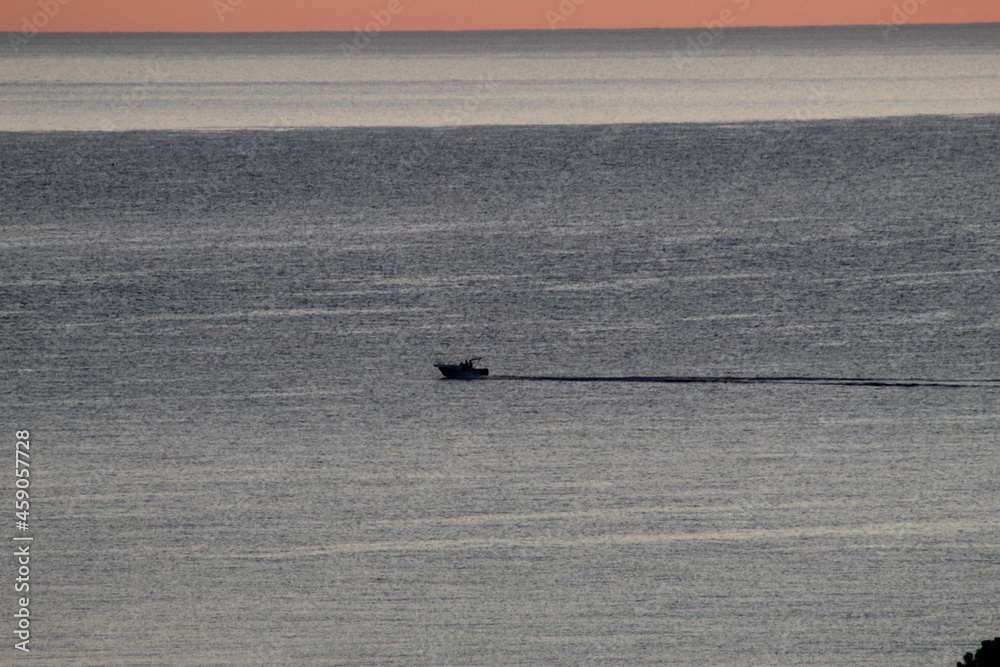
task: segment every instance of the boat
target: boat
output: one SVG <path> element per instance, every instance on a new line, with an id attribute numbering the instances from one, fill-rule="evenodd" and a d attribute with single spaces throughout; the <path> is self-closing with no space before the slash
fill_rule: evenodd
<path id="1" fill-rule="evenodd" d="M 489 372 L 488 368 L 481 367 L 477 367 L 475 363 L 482 359 L 478 357 L 462 361 L 458 364 L 452 364 L 438 363 L 434 364 L 447 379 L 475 379 L 488 376 Z"/>

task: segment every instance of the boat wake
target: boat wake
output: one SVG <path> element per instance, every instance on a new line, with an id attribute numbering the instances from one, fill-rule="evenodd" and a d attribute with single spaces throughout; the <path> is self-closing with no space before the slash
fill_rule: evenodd
<path id="1" fill-rule="evenodd" d="M 491 375 L 490 379 L 499 380 L 546 381 L 561 382 L 621 382 L 644 383 L 722 383 L 745 384 L 796 384 L 883 387 L 938 387 L 949 388 L 1000 387 L 1000 380 L 961 380 L 866 378 L 820 377 L 796 376 L 757 377 L 721 376 L 563 376 L 519 375 Z"/>

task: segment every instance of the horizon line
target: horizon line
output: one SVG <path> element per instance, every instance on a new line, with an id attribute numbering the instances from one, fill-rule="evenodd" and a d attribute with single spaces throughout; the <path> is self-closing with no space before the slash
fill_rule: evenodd
<path id="1" fill-rule="evenodd" d="M 570 28 L 497 28 L 475 29 L 437 29 L 431 30 L 379 29 L 378 33 L 409 34 L 450 33 L 495 33 L 506 32 L 537 33 L 605 32 L 680 31 L 698 31 L 707 30 L 742 31 L 762 29 L 780 30 L 855 28 L 884 28 L 887 24 L 899 28 L 928 27 L 994 26 L 1000 27 L 1000 21 L 968 22 L 934 22 L 920 23 L 916 21 L 898 25 L 883 22 L 875 23 L 782 25 L 725 26 L 718 28 L 712 28 L 704 26 L 670 27 L 649 26 L 643 27 L 602 28 L 596 27 Z M 310 34 L 349 34 L 363 31 L 358 28 L 347 30 L 260 30 L 248 31 L 244 30 L 228 31 L 163 30 L 97 31 L 82 30 L 62 31 L 47 31 L 39 30 L 35 35 L 141 35 L 145 34 L 174 35 L 217 35 Z M 16 31 L 5 31 L 16 35 Z"/>

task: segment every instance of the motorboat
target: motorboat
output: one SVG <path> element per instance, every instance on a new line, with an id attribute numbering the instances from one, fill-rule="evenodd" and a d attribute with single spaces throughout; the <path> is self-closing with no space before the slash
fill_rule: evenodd
<path id="1" fill-rule="evenodd" d="M 482 358 L 472 358 L 463 361 L 458 364 L 452 364 L 438 363 L 434 364 L 447 379 L 475 379 L 488 376 L 489 370 L 483 367 L 477 367 L 476 364 Z"/>

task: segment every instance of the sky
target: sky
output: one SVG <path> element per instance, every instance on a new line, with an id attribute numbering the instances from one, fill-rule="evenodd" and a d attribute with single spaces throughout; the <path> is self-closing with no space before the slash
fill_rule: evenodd
<path id="1" fill-rule="evenodd" d="M 237 32 L 429 30 L 570 29 L 599 28 L 679 28 L 828 25 L 855 25 L 1000 22 L 1000 0 L 456 0 L 2 0 L 0 7 L 0 31 L 11 33 L 54 32 Z"/>

